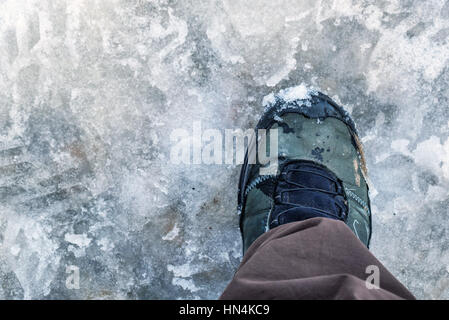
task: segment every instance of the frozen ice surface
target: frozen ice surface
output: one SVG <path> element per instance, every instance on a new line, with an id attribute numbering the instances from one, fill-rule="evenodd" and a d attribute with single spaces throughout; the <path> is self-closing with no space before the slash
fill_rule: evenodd
<path id="1" fill-rule="evenodd" d="M 372 251 L 419 299 L 449 298 L 449 103 L 449 1 L 439 0 L 352 1 L 272 0 L 170 1 L 120 0 L 4 0 L 0 6 L 0 298 L 79 298 L 96 299 L 119 298 L 218 298 L 242 258 L 236 206 L 238 165 L 174 165 L 169 162 L 171 131 L 179 127 L 191 131 L 193 121 L 200 121 L 205 129 L 252 128 L 263 111 L 263 96 L 301 84 L 318 88 L 346 107 L 356 122 L 365 146 L 372 185 L 371 193 L 374 224 Z M 70 265 L 80 268 L 80 289 L 67 289 L 66 282 Z"/>

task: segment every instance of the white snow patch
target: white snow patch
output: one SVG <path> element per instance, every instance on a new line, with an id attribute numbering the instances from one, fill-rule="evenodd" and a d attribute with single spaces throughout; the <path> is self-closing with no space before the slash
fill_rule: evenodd
<path id="1" fill-rule="evenodd" d="M 185 264 L 176 266 L 172 265 L 167 265 L 167 270 L 173 272 L 174 276 L 177 277 L 182 277 L 184 278 L 189 277 L 197 272 L 196 271 L 189 263 L 187 263 Z"/>
<path id="2" fill-rule="evenodd" d="M 376 164 L 381 162 L 387 159 L 390 155 L 390 153 L 385 153 L 387 152 L 380 154 L 375 156 L 375 161 L 374 163 Z"/>
<path id="3" fill-rule="evenodd" d="M 178 235 L 180 230 L 177 225 L 176 223 L 175 225 L 163 238 L 162 236 L 162 240 L 169 241 L 171 241 L 175 239 Z"/>
<path id="4" fill-rule="evenodd" d="M 309 88 L 302 82 L 300 85 L 280 90 L 277 94 L 273 93 L 273 92 L 267 95 L 263 98 L 262 103 L 266 110 L 270 108 L 275 104 L 277 100 L 281 100 L 285 102 L 291 102 L 299 100 L 303 100 L 302 105 L 309 107 L 312 105 L 310 100 L 312 96 L 317 94 L 317 91 L 315 89 Z M 281 106 L 280 110 L 284 109 Z"/>
<path id="5" fill-rule="evenodd" d="M 73 245 L 69 245 L 67 250 L 70 252 L 72 252 L 76 258 L 78 258 L 82 257 L 86 255 L 85 249 L 87 248 L 83 247 L 78 247 Z"/>
<path id="6" fill-rule="evenodd" d="M 18 255 L 21 249 L 20 250 L 20 246 L 16 245 L 15 245 L 11 247 L 10 250 L 13 255 L 16 256 Z"/>
<path id="7" fill-rule="evenodd" d="M 106 238 L 103 238 L 97 241 L 97 242 L 101 249 L 102 250 L 106 252 L 111 252 L 111 250 L 116 246 L 111 241 Z"/>
<path id="8" fill-rule="evenodd" d="M 399 139 L 392 141 L 391 146 L 391 147 L 393 150 L 401 153 L 408 156 L 411 156 L 411 152 L 408 150 L 409 140 L 405 139 Z"/>
<path id="9" fill-rule="evenodd" d="M 300 85 L 293 87 L 288 88 L 281 90 L 280 91 L 277 96 L 281 98 L 285 101 L 287 102 L 291 102 L 296 100 L 300 100 L 309 99 L 311 98 L 310 93 L 310 92 L 304 84 L 300 84 Z"/>
<path id="10" fill-rule="evenodd" d="M 434 173 L 438 175 L 443 175 L 447 179 L 449 179 L 449 137 L 442 145 L 439 138 L 435 136 L 431 136 L 430 138 L 418 144 L 416 148 L 413 152 L 414 159 L 416 164 L 428 169 L 430 169 Z"/>
<path id="11" fill-rule="evenodd" d="M 59 245 L 53 241 L 48 237 L 48 233 L 43 225 L 33 220 L 26 216 L 17 214 L 4 207 L 0 207 L 3 216 L 8 218 L 8 222 L 3 233 L 3 240 L 0 249 L 0 256 L 13 270 L 24 291 L 24 299 L 32 299 L 33 297 L 47 295 L 50 291 L 50 285 L 57 271 L 60 259 L 55 253 Z M 32 274 L 29 270 L 33 270 Z"/>
<path id="12" fill-rule="evenodd" d="M 394 28 L 382 33 L 373 50 L 370 57 L 367 74 L 368 92 L 375 92 L 379 95 L 388 92 L 394 87 L 397 92 L 397 96 L 400 97 L 406 92 L 422 86 L 418 79 L 422 79 L 430 82 L 439 76 L 446 66 L 449 58 L 449 43 L 440 44 L 428 35 L 435 34 L 447 26 L 443 21 L 438 19 L 432 20 L 432 24 L 421 35 L 411 38 L 405 34 L 409 28 L 413 18 L 403 21 Z M 375 29 L 378 25 L 378 17 L 381 13 L 376 10 L 366 22 L 367 27 Z M 425 2 L 421 2 L 420 6 L 426 6 Z M 421 103 L 419 112 L 423 112 Z M 418 8 L 424 10 L 424 8 Z"/>
<path id="13" fill-rule="evenodd" d="M 360 45 L 360 49 L 362 53 L 365 53 L 366 50 L 372 47 L 372 44 L 370 43 L 365 43 Z"/>
<path id="14" fill-rule="evenodd" d="M 81 248 L 84 247 L 88 246 L 90 244 L 91 240 L 92 239 L 88 238 L 86 234 L 70 234 L 66 233 L 64 237 L 65 241 L 69 242 L 76 245 Z"/>
<path id="15" fill-rule="evenodd" d="M 199 290 L 200 289 L 196 287 L 193 281 L 194 280 L 188 279 L 176 278 L 176 277 L 172 279 L 172 284 L 175 285 L 181 286 L 184 290 L 188 290 L 192 292 L 195 292 Z"/>
<path id="16" fill-rule="evenodd" d="M 374 134 L 369 134 L 367 135 L 362 138 L 361 137 L 361 142 L 364 143 L 368 142 L 376 138 L 377 136 Z"/>
<path id="17" fill-rule="evenodd" d="M 279 122 L 283 122 L 283 119 L 277 115 L 275 115 L 274 118 L 275 121 Z"/>
<path id="18" fill-rule="evenodd" d="M 303 51 L 307 51 L 308 49 L 308 42 L 307 40 L 301 44 L 301 50 Z"/>
<path id="19" fill-rule="evenodd" d="M 313 67 L 311 63 L 305 63 L 304 66 L 305 71 L 306 70 L 310 70 L 314 68 Z"/>
<path id="20" fill-rule="evenodd" d="M 264 97 L 262 101 L 262 105 L 265 107 L 268 107 L 272 105 L 276 102 L 276 99 L 274 93 L 272 92 Z"/>
<path id="21" fill-rule="evenodd" d="M 174 276 L 172 282 L 174 285 L 178 285 L 182 287 L 183 289 L 188 290 L 192 292 L 195 292 L 199 290 L 191 279 L 184 279 L 190 277 L 197 272 L 193 269 L 189 263 L 187 263 L 182 265 L 177 266 L 169 265 L 167 266 L 167 270 L 172 272 Z"/>

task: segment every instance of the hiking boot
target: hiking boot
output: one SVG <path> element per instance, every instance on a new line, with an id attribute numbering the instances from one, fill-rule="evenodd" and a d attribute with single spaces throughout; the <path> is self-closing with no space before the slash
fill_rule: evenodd
<path id="1" fill-rule="evenodd" d="M 264 100 L 265 111 L 256 128 L 256 133 L 249 145 L 241 171 L 239 184 L 238 205 L 244 252 L 263 233 L 282 224 L 318 217 L 322 217 L 344 221 L 359 239 L 368 247 L 371 236 L 371 212 L 368 191 L 366 166 L 362 148 L 354 123 L 346 111 L 324 94 L 299 86 L 283 90 L 276 95 L 267 96 Z M 277 129 L 278 143 L 277 164 L 270 174 L 263 172 L 267 166 L 253 161 L 260 146 L 260 129 Z"/>

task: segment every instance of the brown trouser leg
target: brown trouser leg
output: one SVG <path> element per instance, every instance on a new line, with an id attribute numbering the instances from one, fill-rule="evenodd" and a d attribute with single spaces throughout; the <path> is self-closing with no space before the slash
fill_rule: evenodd
<path id="1" fill-rule="evenodd" d="M 251 246 L 243 258 L 242 262 L 233 279 L 219 299 L 415 299 L 412 294 L 376 259 L 343 222 L 322 218 L 315 218 L 299 222 L 290 223 L 273 229 L 259 237 Z M 377 267 L 379 271 L 379 289 L 368 288 L 366 279 L 371 275 L 375 275 L 372 270 Z M 369 285 L 375 282 L 369 281 Z"/>

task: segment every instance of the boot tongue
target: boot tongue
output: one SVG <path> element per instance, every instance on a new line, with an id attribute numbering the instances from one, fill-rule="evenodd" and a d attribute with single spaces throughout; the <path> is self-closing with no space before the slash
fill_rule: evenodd
<path id="1" fill-rule="evenodd" d="M 323 217 L 345 221 L 347 216 L 348 209 L 346 204 L 344 191 L 341 183 L 334 174 L 320 165 L 310 162 L 298 161 L 284 166 L 274 192 L 275 204 L 270 217 L 270 228 L 286 223 L 303 220 L 316 217 Z"/>

